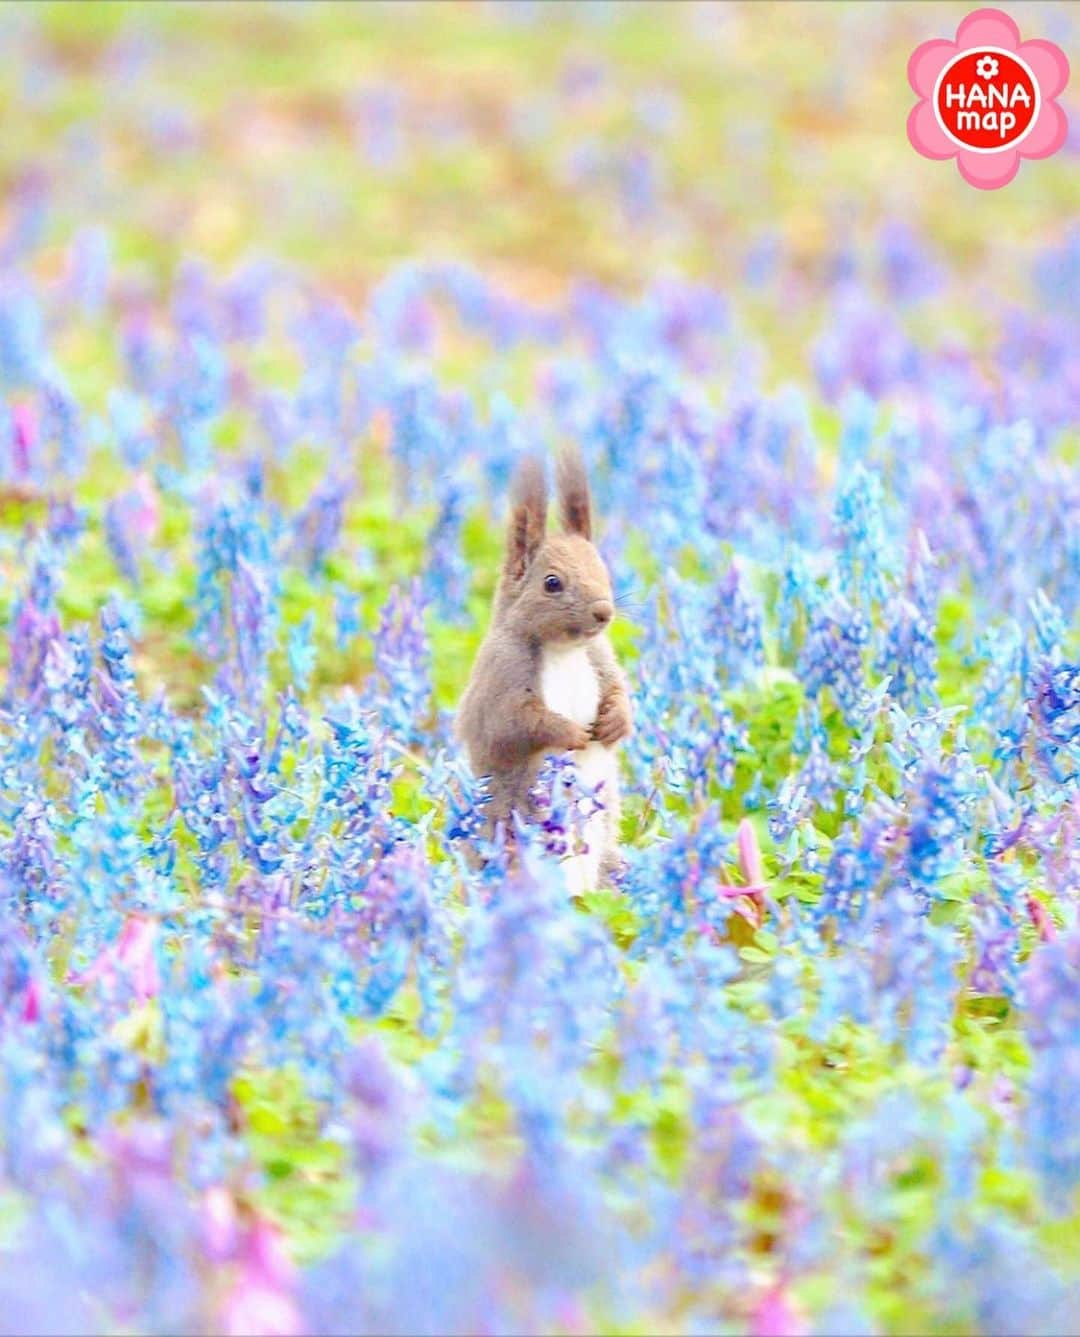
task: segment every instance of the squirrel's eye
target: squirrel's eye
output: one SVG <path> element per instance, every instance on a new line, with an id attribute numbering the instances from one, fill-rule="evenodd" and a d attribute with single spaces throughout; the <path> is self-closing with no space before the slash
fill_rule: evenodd
<path id="1" fill-rule="evenodd" d="M 544 588 L 547 593 L 554 594 L 561 592 L 563 589 L 563 582 L 559 577 L 553 574 L 549 574 L 544 581 Z"/>

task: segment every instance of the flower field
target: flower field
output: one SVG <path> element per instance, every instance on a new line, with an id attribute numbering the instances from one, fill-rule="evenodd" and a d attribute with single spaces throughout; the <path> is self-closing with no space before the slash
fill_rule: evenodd
<path id="1" fill-rule="evenodd" d="M 1080 1334 L 1080 226 L 1075 211 L 1077 101 L 1070 143 L 999 191 L 981 193 L 907 144 L 907 58 L 918 43 L 955 29 L 956 7 L 918 4 L 45 6 L 0 7 L 0 1264 L 0 1333 Z M 514 467 L 567 441 L 581 445 L 619 608 L 611 637 L 629 679 L 636 729 L 622 749 L 624 867 L 617 885 L 570 897 L 559 860 L 595 803 L 564 756 L 547 763 L 519 857 L 484 834 L 484 794 L 455 741 L 452 716 L 489 617 Z M 1023 32 L 1076 52 L 1077 11 L 1053 4 L 1015 6 Z"/>

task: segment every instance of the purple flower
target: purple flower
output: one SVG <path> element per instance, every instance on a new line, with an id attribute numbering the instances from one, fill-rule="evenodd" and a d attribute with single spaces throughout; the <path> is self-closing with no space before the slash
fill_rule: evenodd
<path id="1" fill-rule="evenodd" d="M 410 744 L 422 739 L 431 711 L 430 651 L 424 622 L 427 604 L 421 582 L 415 581 L 408 587 L 395 587 L 381 612 L 374 645 L 374 671 L 367 685 L 365 698 L 369 708 L 378 711 L 387 730 L 402 743 Z"/>
<path id="2" fill-rule="evenodd" d="M 1080 1185 L 1080 1135 L 1071 1114 L 1080 1095 L 1080 936 L 1075 929 L 1070 934 L 1040 946 L 1032 956 L 1024 974 L 1022 987 L 1027 1026 L 1035 1056 L 1027 1118 L 1031 1158 L 1042 1178 L 1048 1199 L 1062 1213 L 1067 1212 L 1075 1189 Z"/>
<path id="3" fill-rule="evenodd" d="M 799 657 L 798 672 L 809 696 L 816 697 L 826 686 L 830 689 L 846 720 L 852 724 L 857 724 L 865 690 L 864 649 L 870 638 L 870 627 L 865 615 L 841 595 L 835 595 L 815 612 Z"/>

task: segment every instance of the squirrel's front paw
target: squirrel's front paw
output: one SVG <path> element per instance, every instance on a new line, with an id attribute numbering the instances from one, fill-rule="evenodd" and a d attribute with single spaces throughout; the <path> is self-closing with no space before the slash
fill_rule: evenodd
<path id="1" fill-rule="evenodd" d="M 605 746 L 611 746 L 630 735 L 632 728 L 629 702 L 622 692 L 613 692 L 602 701 L 593 730 L 594 738 Z"/>
<path id="2" fill-rule="evenodd" d="M 574 751 L 586 748 L 591 740 L 588 730 L 575 722 L 567 720 L 565 732 L 558 740 L 558 746 L 565 751 Z"/>

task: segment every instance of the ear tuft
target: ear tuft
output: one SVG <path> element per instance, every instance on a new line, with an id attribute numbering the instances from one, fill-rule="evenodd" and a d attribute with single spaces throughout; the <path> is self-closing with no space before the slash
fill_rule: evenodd
<path id="1" fill-rule="evenodd" d="M 558 458 L 557 469 L 558 494 L 563 524 L 567 532 L 592 540 L 592 513 L 590 492 L 584 464 L 579 447 L 573 446 L 561 450 Z"/>
<path id="2" fill-rule="evenodd" d="M 511 489 L 511 511 L 505 568 L 511 579 L 517 581 L 522 578 L 545 537 L 547 509 L 547 486 L 543 468 L 539 460 L 532 456 L 526 456 L 520 463 Z"/>

